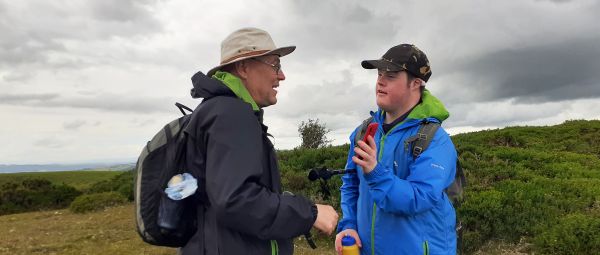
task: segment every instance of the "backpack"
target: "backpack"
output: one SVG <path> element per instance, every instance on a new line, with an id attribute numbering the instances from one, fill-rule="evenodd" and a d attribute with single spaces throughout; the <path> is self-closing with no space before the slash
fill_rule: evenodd
<path id="1" fill-rule="evenodd" d="M 183 247 L 194 234 L 197 228 L 197 220 L 195 200 L 195 196 L 191 196 L 179 201 L 170 200 L 163 191 L 172 176 L 182 173 L 185 168 L 185 153 L 187 137 L 184 131 L 190 121 L 192 114 L 186 114 L 185 110 L 193 113 L 193 110 L 181 104 L 176 103 L 183 116 L 168 123 L 149 141 L 143 149 L 136 164 L 134 178 L 134 195 L 137 232 L 145 242 L 153 245 L 175 247 Z M 159 211 L 164 209 L 160 203 L 182 203 L 180 207 L 183 211 L 178 225 L 174 228 L 167 229 L 159 226 Z"/>
<path id="2" fill-rule="evenodd" d="M 404 141 L 404 145 L 407 150 L 410 146 L 411 147 L 413 159 L 415 159 L 428 148 L 436 132 L 441 124 L 436 122 L 422 121 L 417 132 L 417 133 Z M 444 191 L 447 195 L 455 209 L 459 208 L 464 200 L 464 189 L 467 185 L 466 178 L 459 161 L 457 157 L 456 166 L 456 172 L 454 180 L 449 187 L 447 187 Z M 373 117 L 369 117 L 363 121 L 357 134 L 354 140 L 355 144 L 363 138 L 369 124 L 373 121 Z M 456 228 L 455 228 L 458 240 L 457 244 L 461 255 L 462 253 L 462 228 L 463 230 L 462 222 L 457 217 Z"/>

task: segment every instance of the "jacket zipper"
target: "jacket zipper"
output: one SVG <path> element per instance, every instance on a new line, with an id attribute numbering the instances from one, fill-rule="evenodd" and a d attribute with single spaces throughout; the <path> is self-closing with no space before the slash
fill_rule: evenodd
<path id="1" fill-rule="evenodd" d="M 376 203 L 373 203 L 372 223 L 371 226 L 371 249 L 372 255 L 375 255 L 374 235 L 375 222 L 376 210 Z"/>
<path id="2" fill-rule="evenodd" d="M 272 255 L 278 255 L 278 244 L 276 240 L 271 240 Z"/>
<path id="3" fill-rule="evenodd" d="M 375 238 L 374 234 L 375 230 L 376 208 L 377 208 L 375 201 L 373 204 L 372 218 L 371 231 L 371 251 L 372 255 L 375 255 Z M 378 161 L 381 159 L 385 142 L 387 135 L 388 134 L 384 134 L 380 141 L 380 146 L 379 150 Z"/>
<path id="4" fill-rule="evenodd" d="M 423 244 L 423 254 L 425 255 L 429 255 L 429 250 L 428 241 L 424 241 Z"/>

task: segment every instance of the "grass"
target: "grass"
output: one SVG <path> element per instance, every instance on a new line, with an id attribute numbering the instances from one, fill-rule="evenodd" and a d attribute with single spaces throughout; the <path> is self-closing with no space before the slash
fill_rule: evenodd
<path id="1" fill-rule="evenodd" d="M 106 209 L 103 211 L 85 214 L 74 214 L 67 210 L 59 210 L 6 215 L 0 217 L 0 254 L 93 254 L 153 254 L 157 255 L 176 254 L 175 249 L 158 247 L 145 244 L 139 237 L 135 231 L 135 224 L 133 218 L 133 204 Z"/>
<path id="2" fill-rule="evenodd" d="M 143 242 L 135 231 L 135 225 L 133 217 L 133 204 L 126 205 L 109 208 L 103 211 L 85 214 L 74 214 L 67 210 L 57 210 L 16 214 L 0 216 L 0 255 L 9 255 L 62 254 L 69 255 L 92 254 L 112 254 L 131 255 L 135 254 L 156 255 L 169 255 L 176 254 L 176 249 L 152 246 Z M 488 243 L 474 254 L 506 255 L 529 254 L 528 244 L 511 245 L 500 241 Z M 336 255 L 332 243 L 328 243 L 322 238 L 317 238 L 317 249 L 313 250 L 309 248 L 304 238 L 296 238 L 295 243 L 295 255 Z"/>
<path id="3" fill-rule="evenodd" d="M 92 254 L 118 254 L 127 255 L 140 254 L 157 255 L 176 254 L 176 249 L 152 246 L 144 243 L 135 231 L 135 223 L 133 217 L 133 204 L 109 208 L 103 211 L 85 214 L 74 214 L 67 210 L 56 210 L 16 214 L 0 216 L 0 254 L 5 255 L 28 254 L 63 254 L 67 255 Z M 335 254 L 333 248 L 325 243 L 316 243 L 320 247 L 315 251 L 308 247 L 304 239 L 295 239 L 297 255 Z"/>
<path id="4" fill-rule="evenodd" d="M 89 187 L 93 184 L 100 181 L 109 179 L 122 173 L 121 171 L 60 171 L 58 172 L 36 172 L 14 173 L 6 173 L 0 174 L 0 185 L 7 182 L 20 182 L 26 179 L 39 178 L 46 179 L 56 184 L 64 183 L 77 189 L 82 190 Z"/>

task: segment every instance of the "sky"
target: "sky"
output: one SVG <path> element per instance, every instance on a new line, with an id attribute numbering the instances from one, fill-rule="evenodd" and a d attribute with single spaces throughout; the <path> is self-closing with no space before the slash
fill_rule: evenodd
<path id="1" fill-rule="evenodd" d="M 198 71 L 206 72 L 220 61 L 220 43 L 228 34 L 242 27 L 256 27 L 269 31 L 277 46 L 298 46 L 295 52 L 281 59 L 286 79 L 280 83 L 277 105 L 265 108 L 265 119 L 277 149 L 291 149 L 300 145 L 298 126 L 301 122 L 317 118 L 332 131 L 327 135 L 334 145 L 347 143 L 352 130 L 375 109 L 375 92 L 376 71 L 362 69 L 360 62 L 366 59 L 379 59 L 390 47 L 403 43 L 413 43 L 426 53 L 431 64 L 432 75 L 426 87 L 445 104 L 451 115 L 442 125 L 451 134 L 510 126 L 555 125 L 571 119 L 600 119 L 600 0 L 431 1 L 359 1 L 355 0 L 335 1 L 247 0 L 229 1 L 165 0 L 11 1 L 0 1 L 0 164 L 30 164 L 104 162 L 135 162 L 146 142 L 167 123 L 181 115 L 173 103 L 180 102 L 194 108 L 200 101 L 190 98 L 191 76 Z"/>

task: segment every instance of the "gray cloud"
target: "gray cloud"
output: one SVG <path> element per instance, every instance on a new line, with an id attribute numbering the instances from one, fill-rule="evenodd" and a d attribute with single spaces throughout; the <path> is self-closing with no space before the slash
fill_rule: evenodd
<path id="1" fill-rule="evenodd" d="M 76 120 L 72 121 L 63 123 L 63 127 L 67 130 L 71 130 L 72 131 L 77 130 L 84 125 L 88 123 L 84 120 Z"/>
<path id="2" fill-rule="evenodd" d="M 140 127 L 144 127 L 149 126 L 157 122 L 156 119 L 141 119 L 135 118 L 130 122 L 133 123 L 135 126 Z"/>
<path id="3" fill-rule="evenodd" d="M 511 100 L 504 100 L 500 101 L 475 103 L 471 102 L 467 103 L 452 104 L 448 105 L 449 112 L 451 113 L 450 118 L 444 123 L 451 127 L 456 126 L 489 126 L 512 125 L 555 116 L 559 113 L 570 109 L 562 103 L 545 103 L 539 104 L 521 103 L 511 98 Z"/>
<path id="4" fill-rule="evenodd" d="M 345 20 L 349 22 L 364 23 L 370 22 L 373 18 L 373 14 L 368 10 L 365 8 L 361 6 L 355 6 L 354 8 L 350 10 L 350 11 L 345 18 Z"/>
<path id="5" fill-rule="evenodd" d="M 135 1 L 129 0 L 105 0 L 103 1 L 95 1 L 91 3 L 90 8 L 95 18 L 99 20 L 109 20 L 123 23 L 141 21 L 144 23 L 151 24 L 155 21 L 148 14 L 148 7 L 154 4 L 157 1 L 151 0 L 139 0 Z"/>
<path id="6" fill-rule="evenodd" d="M 566 3 L 574 1 L 572 0 L 537 0 L 535 1 L 542 2 L 547 2 L 562 3 Z"/>
<path id="7" fill-rule="evenodd" d="M 387 46 L 394 42 L 394 38 L 400 27 L 400 22 L 389 22 L 397 19 L 397 14 L 382 12 L 378 13 L 362 6 L 363 2 L 346 1 L 342 5 L 334 1 L 320 1 L 316 2 L 300 1 L 292 1 L 290 6 L 291 10 L 290 19 L 297 21 L 301 24 L 293 29 L 283 29 L 282 38 L 294 38 L 302 54 L 304 59 L 322 59 L 329 60 L 337 58 L 357 60 L 365 57 L 366 52 L 370 52 L 381 45 Z"/>
<path id="8" fill-rule="evenodd" d="M 161 112 L 174 112 L 175 108 L 173 105 L 174 99 L 169 97 L 145 97 L 141 98 L 125 96 L 109 93 L 101 93 L 90 96 L 78 96 L 76 97 L 62 96 L 58 94 L 6 94 L 0 95 L 0 104 L 9 105 L 40 107 L 62 107 L 71 108 L 92 109 L 106 111 L 142 113 L 145 114 Z"/>
<path id="9" fill-rule="evenodd" d="M 24 93 L 20 94 L 0 94 L 0 104 L 13 105 L 34 104 L 47 102 L 55 99 L 59 97 L 59 95 L 54 93 L 33 94 L 29 93 Z"/>
<path id="10" fill-rule="evenodd" d="M 0 2 L 0 29 L 2 33 L 2 39 L 0 43 L 0 66 L 13 69 L 21 65 L 39 65 L 56 68 L 76 67 L 89 62 L 82 56 L 74 56 L 66 57 L 69 53 L 71 46 L 80 43 L 85 43 L 110 40 L 116 37 L 127 38 L 150 34 L 162 31 L 162 26 L 152 14 L 152 5 L 156 1 L 98 1 L 75 3 L 67 5 L 60 2 Z M 90 6 L 81 6 L 82 3 Z M 22 16 L 26 13 L 27 19 Z"/>
<path id="11" fill-rule="evenodd" d="M 339 76 L 340 80 L 326 81 L 320 84 L 295 84 L 283 89 L 290 89 L 281 99 L 277 105 L 278 108 L 282 108 L 279 115 L 294 118 L 303 116 L 309 113 L 334 114 L 343 113 L 347 114 L 352 113 L 363 113 L 367 112 L 373 104 L 368 101 L 374 101 L 374 87 L 366 84 L 356 84 L 353 80 L 352 74 L 348 69 Z M 371 95 L 371 100 L 365 98 Z"/>
<path id="12" fill-rule="evenodd" d="M 491 1 L 460 0 L 435 2 L 374 0 L 369 2 L 350 0 L 340 3 L 334 0 L 310 1 L 260 1 L 224 2 L 140 0 L 44 1 L 0 1 L 0 108 L 8 118 L 6 132 L 0 135 L 0 140 L 28 139 L 0 152 L 3 161 L 29 161 L 32 150 L 37 153 L 36 160 L 58 160 L 65 150 L 82 147 L 109 134 L 114 146 L 103 146 L 93 153 L 77 150 L 75 157 L 86 160 L 103 155 L 139 155 L 139 147 L 164 124 L 164 113 L 180 115 L 173 105 L 174 99 L 188 98 L 187 106 L 196 103 L 179 84 L 189 84 L 189 76 L 199 69 L 207 70 L 218 62 L 219 44 L 226 34 L 240 27 L 255 26 L 268 30 L 278 45 L 298 45 L 298 50 L 284 60 L 284 70 L 288 79 L 281 84 L 278 105 L 266 109 L 265 121 L 278 139 L 278 149 L 291 148 L 299 144 L 297 125 L 303 120 L 318 118 L 332 130 L 331 137 L 338 143 L 347 142 L 347 135 L 376 107 L 373 91 L 375 73 L 360 69 L 360 60 L 380 57 L 391 46 L 404 42 L 416 44 L 427 53 L 433 67 L 433 75 L 427 87 L 449 107 L 451 118 L 443 125 L 453 130 L 477 130 L 483 127 L 553 124 L 572 118 L 596 118 L 600 92 L 598 40 L 600 1 L 592 0 L 568 1 L 559 0 Z M 87 130 L 47 138 L 25 135 L 47 126 L 65 130 Z M 20 122 L 10 120 L 24 115 L 32 120 L 26 128 L 19 128 Z M 56 112 L 56 117 L 38 116 L 49 111 Z M 115 121 L 123 128 L 115 133 Z"/>
<path id="13" fill-rule="evenodd" d="M 459 72 L 470 81 L 460 84 L 461 89 L 454 91 L 462 94 L 461 100 L 476 101 L 490 101 L 514 98 L 521 102 L 540 102 L 557 101 L 581 98 L 593 98 L 600 97 L 600 52 L 599 36 L 575 38 L 565 41 L 521 47 L 515 45 L 513 48 L 502 49 L 467 60 L 462 63 L 456 63 L 453 72 Z M 449 88 L 443 91 L 452 93 Z M 471 93 L 462 93 L 469 90 Z"/>
<path id="14" fill-rule="evenodd" d="M 66 147 L 68 144 L 68 142 L 54 137 L 47 137 L 49 138 L 45 138 L 37 140 L 32 144 L 35 146 L 52 149 L 58 149 Z"/>

